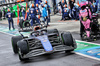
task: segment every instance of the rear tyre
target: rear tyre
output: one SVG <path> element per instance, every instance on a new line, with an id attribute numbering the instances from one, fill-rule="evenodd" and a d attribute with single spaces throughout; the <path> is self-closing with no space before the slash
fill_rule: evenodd
<path id="1" fill-rule="evenodd" d="M 20 40 L 22 40 L 22 37 L 20 36 L 13 36 L 11 39 L 13 51 L 16 55 L 18 53 L 17 42 Z"/>
<path id="2" fill-rule="evenodd" d="M 22 41 L 22 40 L 17 43 L 18 48 L 18 52 L 20 61 L 25 61 L 29 59 L 30 58 L 23 58 L 23 55 L 27 54 L 29 51 L 29 49 L 26 41 Z"/>
<path id="3" fill-rule="evenodd" d="M 70 32 L 65 32 L 67 33 L 63 33 L 61 34 L 62 40 L 64 44 L 64 45 L 69 46 L 75 47 L 74 46 L 73 38 Z M 64 51 L 67 52 L 65 53 L 73 51 L 75 49 L 70 49 L 72 50 L 68 50 Z"/>

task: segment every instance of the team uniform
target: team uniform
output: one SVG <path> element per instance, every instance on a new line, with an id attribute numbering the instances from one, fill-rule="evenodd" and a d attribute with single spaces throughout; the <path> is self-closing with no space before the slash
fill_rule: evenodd
<path id="1" fill-rule="evenodd" d="M 14 26 L 13 21 L 13 17 L 12 19 L 13 15 L 10 11 L 6 14 L 6 18 L 8 18 L 9 27 L 9 31 L 11 29 L 11 25 L 12 23 L 12 28 L 15 29 Z"/>

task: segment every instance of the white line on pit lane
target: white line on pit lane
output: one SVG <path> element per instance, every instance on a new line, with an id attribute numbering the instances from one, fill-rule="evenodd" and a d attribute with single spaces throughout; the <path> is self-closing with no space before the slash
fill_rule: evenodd
<path id="1" fill-rule="evenodd" d="M 86 57 L 93 59 L 100 61 L 100 59 L 98 58 L 97 58 L 90 56 L 83 54 L 76 52 L 73 53 Z M 95 44 L 96 45 L 100 45 L 100 44 L 89 42 L 84 41 L 76 40 L 77 41 L 88 43 Z M 12 36 L 16 36 L 8 33 L 2 32 L 0 31 L 2 33 L 7 34 Z"/>
<path id="2" fill-rule="evenodd" d="M 64 24 L 68 24 L 66 23 L 48 23 L 51 24 L 60 24 L 58 25 Z"/>
<path id="3" fill-rule="evenodd" d="M 89 58 L 100 61 L 100 59 L 98 58 L 87 55 L 81 53 L 75 52 L 74 53 L 76 54 Z"/>
<path id="4" fill-rule="evenodd" d="M 84 42 L 90 44 L 96 45 L 100 45 L 100 44 L 96 43 L 88 42 L 79 40 L 75 40 L 77 41 Z"/>

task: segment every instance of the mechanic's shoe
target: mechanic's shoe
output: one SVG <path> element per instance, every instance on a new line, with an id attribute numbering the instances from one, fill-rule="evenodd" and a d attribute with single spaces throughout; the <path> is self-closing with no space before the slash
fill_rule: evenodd
<path id="1" fill-rule="evenodd" d="M 51 25 L 46 25 L 49 26 Z"/>
<path id="2" fill-rule="evenodd" d="M 15 29 L 16 28 L 12 29 L 15 30 Z"/>
<path id="3" fill-rule="evenodd" d="M 9 31 L 11 31 L 10 29 Z"/>
<path id="4" fill-rule="evenodd" d="M 87 36 L 86 41 L 90 41 L 90 37 L 88 37 Z"/>
<path id="5" fill-rule="evenodd" d="M 63 19 L 64 21 L 66 20 L 64 19 Z"/>
<path id="6" fill-rule="evenodd" d="M 90 42 L 94 40 L 90 37 L 87 37 L 87 41 Z"/>
<path id="7" fill-rule="evenodd" d="M 59 20 L 62 21 L 64 19 Z"/>

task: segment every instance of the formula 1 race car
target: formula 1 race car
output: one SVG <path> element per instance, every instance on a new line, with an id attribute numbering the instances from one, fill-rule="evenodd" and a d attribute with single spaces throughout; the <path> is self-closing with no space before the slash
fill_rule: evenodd
<path id="1" fill-rule="evenodd" d="M 39 55 L 51 53 L 56 52 L 63 51 L 68 52 L 72 51 L 77 48 L 76 42 L 75 41 L 72 36 L 70 32 L 64 32 L 60 34 L 57 29 L 48 30 L 46 29 L 38 29 L 40 28 L 36 26 L 35 29 L 35 31 L 32 31 L 29 36 L 30 37 L 24 37 L 21 33 L 20 31 L 20 34 L 22 35 L 18 36 L 13 36 L 12 39 L 12 45 L 14 53 L 18 53 L 19 55 L 19 59 L 22 61 L 28 60 L 30 58 L 35 56 L 39 56 Z"/>
<path id="2" fill-rule="evenodd" d="M 92 14 L 92 18 L 90 26 L 91 30 L 90 28 L 90 36 L 91 37 L 87 38 L 86 31 L 85 32 L 84 27 L 82 23 L 81 24 L 80 34 L 81 33 L 80 35 L 82 40 L 88 41 L 92 41 L 96 40 L 100 38 L 100 25 L 98 21 L 98 14 L 94 13 Z"/>

